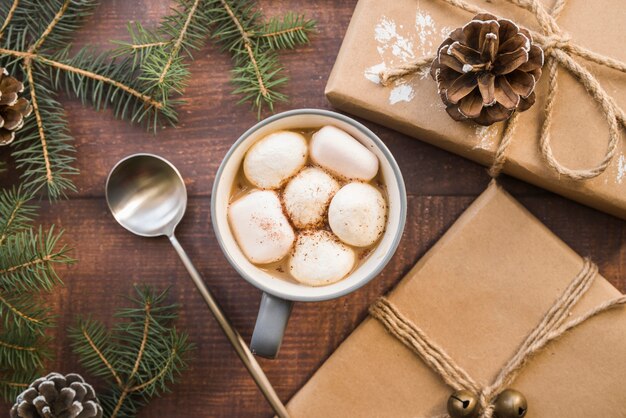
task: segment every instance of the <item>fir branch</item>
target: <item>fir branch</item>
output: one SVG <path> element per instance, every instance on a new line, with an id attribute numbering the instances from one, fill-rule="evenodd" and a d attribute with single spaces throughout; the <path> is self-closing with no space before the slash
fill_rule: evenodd
<path id="1" fill-rule="evenodd" d="M 141 83 L 142 89 L 169 106 L 175 106 L 182 102 L 169 99 L 174 94 L 181 94 L 186 86 L 189 75 L 189 71 L 181 55 L 172 56 L 166 47 L 153 47 L 143 61 L 137 77 L 137 80 Z M 163 62 L 171 58 L 170 65 L 166 73 L 163 73 Z"/>
<path id="2" fill-rule="evenodd" d="M 8 368 L 9 369 L 0 370 L 0 396 L 8 402 L 13 403 L 18 395 L 28 387 L 30 383 L 40 375 L 40 370 L 31 368 L 27 370 L 19 370 Z"/>
<path id="3" fill-rule="evenodd" d="M 32 346 L 24 346 L 18 345 L 14 343 L 3 341 L 0 338 L 0 350 L 5 349 L 12 350 L 16 352 L 32 352 L 36 351 L 36 347 Z"/>
<path id="4" fill-rule="evenodd" d="M 173 348 L 172 348 L 169 356 L 166 362 L 161 369 L 152 378 L 147 381 L 132 387 L 128 389 L 128 393 L 143 391 L 152 386 L 156 385 L 157 382 L 164 380 L 165 375 L 169 372 L 178 354 L 176 343 L 172 343 Z"/>
<path id="5" fill-rule="evenodd" d="M 5 30 L 11 21 L 17 8 L 19 4 L 19 0 L 13 0 L 13 2 L 10 8 L 7 13 L 3 23 L 1 27 L 0 28 L 0 38 L 3 35 Z"/>
<path id="6" fill-rule="evenodd" d="M 24 385 L 29 383 L 41 370 L 44 360 L 51 356 L 47 348 L 50 339 L 44 334 L 54 323 L 50 310 L 42 303 L 37 293 L 41 290 L 47 290 L 60 281 L 54 267 L 60 263 L 67 264 L 74 261 L 67 255 L 67 247 L 59 244 L 62 233 L 56 233 L 53 227 L 45 233 L 41 228 L 33 229 L 31 225 L 37 208 L 29 203 L 32 195 L 20 188 L 0 190 L 0 393 L 6 400 L 13 401 Z"/>
<path id="7" fill-rule="evenodd" d="M 132 370 L 128 377 L 128 380 L 132 380 L 135 376 L 138 370 L 144 355 L 150 329 L 151 318 L 150 309 L 151 311 L 152 300 L 148 299 L 145 300 L 143 305 L 144 315 L 144 319 L 143 330 L 141 336 L 141 342 L 136 355 L 136 359 Z"/>
<path id="8" fill-rule="evenodd" d="M 139 406 L 149 398 L 168 390 L 168 382 L 173 382 L 175 378 L 185 367 L 184 357 L 190 347 L 186 335 L 178 332 L 171 324 L 176 318 L 177 305 L 165 305 L 166 292 L 158 293 L 147 287 L 136 287 L 137 297 L 132 299 L 132 307 L 120 309 L 116 315 L 121 321 L 109 332 L 102 323 L 92 320 L 80 321 L 78 325 L 70 330 L 70 336 L 73 342 L 74 351 L 78 354 L 81 362 L 89 371 L 110 381 L 111 388 L 109 393 L 99 397 L 108 418 L 133 417 Z"/>
<path id="9" fill-rule="evenodd" d="M 15 295 L 8 294 L 5 290 L 5 292 L 0 292 L 0 313 L 5 329 L 14 329 L 28 331 L 32 336 L 39 335 L 43 335 L 46 329 L 52 326 L 51 318 L 49 314 L 49 309 L 42 307 L 39 301 L 33 300 L 33 295 L 29 294 Z"/>
<path id="10" fill-rule="evenodd" d="M 36 207 L 27 203 L 30 200 L 31 196 L 20 188 L 14 188 L 10 189 L 4 189 L 0 191 L 0 249 L 8 236 L 20 230 L 26 229 L 35 216 Z"/>
<path id="11" fill-rule="evenodd" d="M 25 44 L 32 46 L 44 38 L 32 52 L 42 47 L 45 40 L 46 49 L 52 50 L 64 47 L 70 40 L 74 32 L 82 25 L 84 18 L 90 15 L 98 4 L 97 0 L 70 1 L 66 0 L 47 0 L 43 2 L 39 0 L 20 0 L 19 5 L 9 26 L 17 29 L 25 38 Z M 20 50 L 26 51 L 31 48 L 22 46 Z"/>
<path id="12" fill-rule="evenodd" d="M 93 66 L 95 62 L 99 66 L 106 66 L 111 70 L 115 63 L 105 59 L 109 57 L 107 53 L 97 56 L 90 55 L 88 47 L 83 49 L 74 57 L 68 60 L 67 55 L 68 48 L 63 49 L 57 56 L 61 56 L 67 62 L 61 62 L 61 60 L 56 60 L 31 52 L 23 52 L 23 51 L 0 48 L 0 54 L 3 54 L 25 59 L 27 71 L 30 66 L 30 60 L 39 62 L 67 73 L 95 81 L 107 84 L 117 89 L 120 89 L 142 101 L 147 105 L 159 109 L 163 108 L 163 104 L 155 100 L 149 96 L 140 92 L 126 84 L 92 70 L 81 68 L 80 62 Z M 52 79 L 57 80 L 57 87 L 59 78 L 57 73 Z"/>
<path id="13" fill-rule="evenodd" d="M 156 41 L 156 42 L 140 44 L 131 44 L 129 45 L 131 49 L 135 50 L 140 49 L 144 49 L 156 47 L 161 46 L 166 46 L 170 44 L 170 42 L 166 41 Z"/>
<path id="14" fill-rule="evenodd" d="M 10 235 L 0 250 L 0 288 L 14 292 L 49 290 L 56 284 L 62 283 L 54 267 L 57 264 L 70 264 L 74 262 L 67 254 L 69 250 L 66 245 L 57 245 L 63 232 L 55 233 L 53 227 L 45 233 L 40 226 L 38 233 L 30 229 Z"/>
<path id="15" fill-rule="evenodd" d="M 37 51 L 45 41 L 46 39 L 57 25 L 61 19 L 62 19 L 68 8 L 71 0 L 64 0 L 64 1 L 59 10 L 46 28 L 36 41 L 28 50 L 29 53 L 33 53 Z"/>
<path id="16" fill-rule="evenodd" d="M 46 182 L 48 183 L 48 187 L 51 188 L 54 181 L 51 166 L 46 135 L 43 126 L 43 121 L 38 103 L 35 84 L 33 78 L 31 61 L 27 61 L 25 65 L 28 82 L 30 89 L 30 94 L 31 102 L 35 116 L 37 125 L 37 129 L 40 141 L 42 152 L 42 156 L 44 163 L 46 178 Z"/>
<path id="17" fill-rule="evenodd" d="M 62 108 L 55 99 L 58 88 L 63 88 L 85 104 L 90 102 L 97 110 L 112 106 L 116 117 L 143 124 L 154 131 L 160 126 L 178 122 L 175 107 L 182 102 L 178 96 L 182 95 L 190 77 L 185 58 L 192 58 L 191 51 L 200 47 L 211 36 L 232 54 L 234 64 L 233 75 L 234 93 L 242 95 L 240 102 L 250 101 L 260 114 L 264 105 L 273 110 L 274 102 L 286 100 L 286 96 L 277 90 L 288 80 L 283 74 L 275 50 L 294 47 L 308 42 L 316 23 L 292 12 L 266 21 L 252 0 L 176 0 L 176 6 L 155 30 L 146 29 L 139 23 L 129 26 L 130 42 L 117 42 L 116 50 L 96 54 L 89 46 L 70 56 L 70 41 L 74 32 L 94 10 L 98 0 L 14 0 L 0 3 L 0 14 L 5 16 L 0 31 L 0 64 L 15 76 L 24 80 L 33 105 L 33 116 L 29 118 L 12 146 L 27 190 L 36 191 L 45 188 L 51 199 L 62 197 L 76 188 L 70 178 L 78 172 L 72 165 L 74 149 Z"/>
<path id="18" fill-rule="evenodd" d="M 199 49 L 204 43 L 210 32 L 209 28 L 212 24 L 211 17 L 208 13 L 209 3 L 215 0 L 176 0 L 177 6 L 172 9 L 172 13 L 164 17 L 157 28 L 156 33 L 172 47 L 169 50 L 173 56 L 180 55 L 181 52 L 186 52 L 189 57 L 192 58 L 191 50 Z M 170 58 L 163 62 L 165 67 Z"/>
<path id="19" fill-rule="evenodd" d="M 155 52 L 155 48 L 162 48 L 171 44 L 172 40 L 164 40 L 161 35 L 153 31 L 143 27 L 140 22 L 129 22 L 127 26 L 127 30 L 131 39 L 130 42 L 113 40 L 112 43 L 118 47 L 112 53 L 113 58 L 129 56 L 133 59 L 132 69 L 136 69 L 143 65 L 145 59 Z"/>
<path id="20" fill-rule="evenodd" d="M 235 14 L 233 10 L 227 2 L 226 0 L 220 0 L 222 6 L 237 29 L 241 38 L 241 41 L 250 61 L 250 64 L 254 71 L 257 80 L 260 93 L 266 100 L 269 96 L 268 88 L 265 84 L 263 76 L 260 69 L 259 60 L 255 55 L 250 38 L 247 31 L 243 26 L 243 19 Z M 255 21 L 256 14 L 247 19 L 250 21 Z"/>
<path id="21" fill-rule="evenodd" d="M 68 73 L 70 77 L 74 75 L 79 77 L 74 80 L 78 80 L 77 84 L 81 84 L 85 79 L 89 79 L 97 83 L 109 84 L 112 88 L 121 90 L 138 99 L 149 107 L 153 107 L 157 109 L 163 109 L 163 104 L 147 95 L 140 92 L 128 85 L 106 76 L 90 70 L 81 68 L 75 63 L 80 62 L 84 55 L 89 55 L 84 48 L 80 53 L 67 63 L 59 62 L 43 57 L 36 57 L 37 61 L 41 62 Z M 112 62 L 106 62 L 106 55 L 95 58 L 92 55 L 93 62 L 113 68 Z M 83 93 L 88 93 L 96 90 L 94 85 L 93 90 L 83 89 Z M 78 96 L 81 93 L 76 92 Z"/>
<path id="22" fill-rule="evenodd" d="M 309 34 L 314 31 L 315 22 L 291 13 L 282 18 L 273 18 L 264 24 L 261 12 L 255 8 L 255 3 L 249 0 L 212 0 L 211 14 L 215 23 L 212 35 L 233 57 L 234 65 L 232 81 L 235 85 L 234 93 L 242 96 L 240 102 L 251 102 L 260 115 L 264 105 L 273 111 L 274 103 L 288 99 L 279 89 L 287 82 L 287 77 L 282 74 L 282 70 L 275 51 L 287 47 L 294 47 L 298 44 L 307 42 Z"/>
<path id="23" fill-rule="evenodd" d="M 140 25 L 129 28 L 133 45 L 124 44 L 118 49 L 117 54 L 126 53 L 133 57 L 136 63 L 138 57 L 142 57 L 138 70 L 138 79 L 142 82 L 143 90 L 164 102 L 175 104 L 170 100 L 173 94 L 182 94 L 189 78 L 189 72 L 185 63 L 183 53 L 192 58 L 191 50 L 200 48 L 209 35 L 209 29 L 211 25 L 211 18 L 207 11 L 207 5 L 210 0 L 178 0 L 178 7 L 169 15 L 162 20 L 157 29 L 153 31 L 147 30 Z M 142 44 L 143 48 L 136 48 Z"/>
<path id="24" fill-rule="evenodd" d="M 159 83 L 163 83 L 168 71 L 172 64 L 173 60 L 177 57 L 182 46 L 185 38 L 189 29 L 189 26 L 198 8 L 200 0 L 194 0 L 192 5 L 187 13 L 187 16 L 178 36 L 174 42 L 172 47 L 170 51 L 170 55 L 165 64 L 162 71 L 158 81 Z"/>
<path id="25" fill-rule="evenodd" d="M 261 42 L 269 48 L 274 50 L 283 49 L 292 49 L 299 45 L 303 45 L 309 43 L 309 34 L 314 33 L 316 22 L 313 20 L 306 19 L 304 15 L 300 15 L 290 12 L 283 16 L 283 18 L 277 17 L 272 18 L 255 32 L 253 36 L 259 38 Z"/>
<path id="26" fill-rule="evenodd" d="M 50 342 L 50 338 L 38 338 L 36 335 L 13 330 L 8 332 L 4 332 L 0 337 L 0 369 L 34 370 L 42 369 L 45 360 L 51 357 L 50 351 L 46 347 Z"/>
<path id="27" fill-rule="evenodd" d="M 75 187 L 70 178 L 77 174 L 77 170 L 72 166 L 74 149 L 72 145 L 73 140 L 70 136 L 66 118 L 61 105 L 56 99 L 55 94 L 51 87 L 45 84 L 46 75 L 29 62 L 25 65 L 28 76 L 27 84 L 33 109 L 34 117 L 27 118 L 25 124 L 13 144 L 13 150 L 12 154 L 16 161 L 17 168 L 22 170 L 23 187 L 31 193 L 45 187 L 50 198 L 54 199 L 64 196 L 67 191 L 76 191 Z"/>
<path id="28" fill-rule="evenodd" d="M 101 377 L 113 377 L 117 385 L 121 387 L 123 383 L 118 373 L 113 366 L 115 362 L 115 354 L 110 344 L 111 335 L 104 325 L 98 322 L 90 320 L 79 320 L 78 326 L 70 332 L 71 337 L 74 341 L 73 346 L 76 353 L 80 356 L 84 366 L 90 370 L 94 375 Z"/>

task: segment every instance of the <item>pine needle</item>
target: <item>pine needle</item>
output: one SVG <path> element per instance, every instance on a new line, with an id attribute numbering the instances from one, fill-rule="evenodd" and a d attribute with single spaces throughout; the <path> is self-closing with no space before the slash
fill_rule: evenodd
<path id="1" fill-rule="evenodd" d="M 274 50 L 283 49 L 292 49 L 300 45 L 306 45 L 309 41 L 309 34 L 314 33 L 316 22 L 312 20 L 308 20 L 303 16 L 291 12 L 286 14 L 282 17 L 273 17 L 266 23 L 256 30 L 253 36 L 269 48 Z"/>
<path id="2" fill-rule="evenodd" d="M 68 255 L 68 248 L 59 242 L 63 234 L 52 227 L 46 232 L 41 227 L 33 228 L 32 224 L 38 208 L 30 203 L 32 195 L 20 188 L 0 190 L 0 396 L 10 402 L 42 371 L 44 360 L 50 357 L 49 347 L 50 341 L 45 332 L 54 325 L 53 316 L 40 297 L 40 293 L 49 291 L 61 282 L 56 270 L 57 266 L 70 264 L 75 261 Z"/>
<path id="3" fill-rule="evenodd" d="M 25 96 L 31 100 L 33 111 L 12 145 L 13 155 L 22 174 L 24 189 L 32 192 L 44 189 L 52 200 L 77 190 L 71 178 L 79 172 L 73 166 L 75 150 L 62 105 L 55 98 L 60 89 L 99 110 L 111 107 L 116 117 L 144 125 L 155 133 L 160 126 L 176 124 L 177 120 L 176 108 L 190 79 L 187 59 L 211 37 L 233 56 L 232 81 L 234 85 L 233 93 L 241 96 L 240 102 L 250 102 L 260 117 L 263 107 L 273 110 L 274 104 L 288 99 L 280 90 L 287 81 L 275 51 L 308 43 L 310 34 L 315 31 L 315 22 L 295 13 L 289 13 L 266 21 L 252 0 L 177 0 L 170 14 L 164 17 L 156 29 L 148 29 L 137 23 L 127 25 L 131 42 L 112 41 L 117 47 L 112 51 L 101 53 L 88 46 L 70 55 L 72 37 L 98 5 L 96 0 L 21 0 L 0 2 L 0 65 L 26 84 Z"/>
<path id="4" fill-rule="evenodd" d="M 131 306 L 118 311 L 116 315 L 120 322 L 110 331 L 100 322 L 90 319 L 80 320 L 76 326 L 70 329 L 70 336 L 75 353 L 79 356 L 82 365 L 91 373 L 108 381 L 110 385 L 109 392 L 99 396 L 104 409 L 104 415 L 109 418 L 132 417 L 148 399 L 168 391 L 169 386 L 186 367 L 185 358 L 191 346 L 187 341 L 187 335 L 179 332 L 171 325 L 177 316 L 177 305 L 165 305 L 167 291 L 158 293 L 149 287 L 136 287 L 136 297 L 131 299 Z"/>

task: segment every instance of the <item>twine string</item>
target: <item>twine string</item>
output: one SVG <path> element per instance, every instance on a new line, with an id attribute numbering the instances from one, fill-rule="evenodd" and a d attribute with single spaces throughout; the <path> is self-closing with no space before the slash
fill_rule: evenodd
<path id="1" fill-rule="evenodd" d="M 626 127 L 626 115 L 616 102 L 602 87 L 596 77 L 571 57 L 576 56 L 591 62 L 626 74 L 626 63 L 590 50 L 572 42 L 569 36 L 558 25 L 556 20 L 566 6 L 566 0 L 557 0 L 550 13 L 538 0 L 507 0 L 511 3 L 532 13 L 541 27 L 542 32 L 529 31 L 537 44 L 541 45 L 544 50 L 548 75 L 548 88 L 544 110 L 544 117 L 540 130 L 539 144 L 541 153 L 548 166 L 560 175 L 573 180 L 587 180 L 598 176 L 604 172 L 611 163 L 615 156 L 620 137 L 620 127 Z M 608 124 L 609 138 L 604 156 L 596 166 L 588 169 L 571 169 L 559 162 L 552 152 L 550 130 L 554 117 L 554 105 L 558 88 L 558 65 L 562 66 L 580 82 L 591 97 L 599 106 Z M 400 78 L 430 67 L 437 54 L 421 57 L 415 61 L 396 67 L 383 70 L 380 75 L 381 85 L 388 85 Z M 506 161 L 506 152 L 511 143 L 512 135 L 518 120 L 516 116 L 519 112 L 514 112 L 510 119 L 506 121 L 503 135 L 496 151 L 490 173 L 494 178 L 501 172 Z M 488 12 L 463 0 L 440 0 L 459 9 L 475 14 Z"/>
<path id="2" fill-rule="evenodd" d="M 519 117 L 519 112 L 514 112 L 509 119 L 505 122 L 505 126 L 503 134 L 495 154 L 493 163 L 489 171 L 490 176 L 495 179 L 499 175 L 503 168 L 506 160 L 506 152 L 512 140 Z"/>
<path id="3" fill-rule="evenodd" d="M 386 298 L 382 297 L 369 308 L 370 315 L 380 321 L 387 331 L 412 351 L 429 367 L 434 371 L 451 387 L 456 390 L 465 389 L 477 394 L 480 411 L 479 418 L 494 418 L 494 401 L 502 390 L 510 386 L 531 358 L 546 345 L 593 317 L 612 308 L 626 304 L 626 295 L 605 302 L 575 318 L 566 322 L 571 310 L 589 289 L 598 273 L 597 266 L 586 258 L 582 268 L 561 295 L 542 318 L 538 325 L 531 331 L 508 362 L 501 369 L 492 383 L 482 387 L 438 345 L 422 330 L 400 312 L 398 308 Z M 447 417 L 447 415 L 439 415 L 436 417 Z"/>

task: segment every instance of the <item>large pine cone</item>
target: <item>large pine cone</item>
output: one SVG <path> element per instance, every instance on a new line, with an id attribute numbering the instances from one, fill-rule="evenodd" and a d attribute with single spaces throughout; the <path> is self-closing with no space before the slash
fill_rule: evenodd
<path id="1" fill-rule="evenodd" d="M 52 373 L 36 380 L 23 392 L 17 397 L 17 401 L 10 411 L 10 418 L 102 418 L 103 412 L 92 386 L 86 383 L 79 374 L 69 374 L 65 376 L 58 373 Z"/>
<path id="2" fill-rule="evenodd" d="M 13 140 L 15 136 L 15 131 L 21 128 L 24 123 L 24 118 L 31 114 L 32 108 L 28 100 L 18 95 L 24 91 L 24 85 L 15 78 L 11 77 L 6 69 L 0 67 L 0 146 L 10 144 Z"/>
<path id="3" fill-rule="evenodd" d="M 476 16 L 462 28 L 455 29 L 441 45 L 431 67 L 431 75 L 437 82 L 440 95 L 450 116 L 457 121 L 470 119 L 481 125 L 489 125 L 509 118 L 514 111 L 525 111 L 535 103 L 534 87 L 541 74 L 544 59 L 543 50 L 532 42 L 532 37 L 528 30 L 519 27 L 510 20 L 500 19 L 487 13 Z"/>

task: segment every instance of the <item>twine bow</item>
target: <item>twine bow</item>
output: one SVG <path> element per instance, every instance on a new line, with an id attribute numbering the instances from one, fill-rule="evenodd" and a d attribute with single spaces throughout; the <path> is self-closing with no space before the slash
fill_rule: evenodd
<path id="1" fill-rule="evenodd" d="M 494 402 L 497 395 L 511 384 L 534 354 L 551 342 L 562 336 L 568 331 L 599 314 L 617 306 L 626 304 L 626 296 L 622 296 L 606 302 L 574 319 L 566 321 L 572 308 L 591 286 L 598 272 L 597 266 L 586 258 L 583 267 L 565 290 L 519 347 L 514 355 L 499 372 L 491 384 L 484 386 L 477 382 L 422 330 L 402 314 L 394 304 L 384 297 L 379 299 L 369 310 L 370 315 L 379 320 L 389 333 L 394 336 L 424 361 L 424 363 L 441 376 L 445 383 L 455 390 L 465 389 L 477 394 L 480 411 L 479 418 L 494 418 Z"/>
<path id="2" fill-rule="evenodd" d="M 572 56 L 577 56 L 591 62 L 626 73 L 626 63 L 594 52 L 571 41 L 570 37 L 558 25 L 556 20 L 564 8 L 566 0 L 557 0 L 550 14 L 538 0 L 507 0 L 511 3 L 527 10 L 533 14 L 541 27 L 542 33 L 530 31 L 534 41 L 544 49 L 546 60 L 544 65 L 547 69 L 548 87 L 544 111 L 545 116 L 540 131 L 540 147 L 542 155 L 549 166 L 559 174 L 574 180 L 584 180 L 594 178 L 604 172 L 614 158 L 620 137 L 620 127 L 626 127 L 626 115 L 611 96 L 604 90 L 596 78 L 584 67 L 574 60 Z M 607 122 L 609 130 L 609 140 L 605 154 L 600 163 L 591 169 L 572 169 L 565 166 L 558 161 L 552 152 L 550 130 L 553 118 L 553 110 L 557 89 L 558 64 L 569 71 L 584 87 L 593 100 L 598 103 Z M 520 113 L 516 112 L 505 122 L 504 131 L 495 155 L 490 173 L 494 178 L 500 173 L 506 160 L 506 150 L 510 144 Z M 414 62 L 385 70 L 380 73 L 381 84 L 386 85 L 399 78 L 419 71 L 431 65 L 436 56 L 427 56 L 419 58 Z M 462 10 L 475 14 L 488 12 L 463 0 L 441 0 Z"/>

